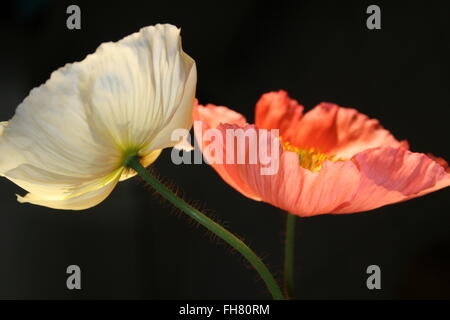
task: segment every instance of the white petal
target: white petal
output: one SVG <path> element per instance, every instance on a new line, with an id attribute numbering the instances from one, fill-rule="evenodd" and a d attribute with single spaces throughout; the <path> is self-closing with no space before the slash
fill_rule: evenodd
<path id="1" fill-rule="evenodd" d="M 197 79 L 195 64 L 190 73 L 186 82 L 185 92 L 178 108 L 171 118 L 168 120 L 163 129 L 159 131 L 157 136 L 153 139 L 151 143 L 147 148 L 143 150 L 144 153 L 156 149 L 162 149 L 174 146 L 186 139 L 188 137 L 184 137 L 179 141 L 175 141 L 171 140 L 172 132 L 177 129 L 185 129 L 190 130 L 192 126 L 192 114 L 195 95 L 196 77 Z"/>
<path id="2" fill-rule="evenodd" d="M 0 122 L 0 176 L 4 176 L 4 173 L 14 167 L 16 162 L 14 162 L 10 160 L 11 148 L 10 146 L 4 143 L 2 143 L 2 136 L 8 124 L 8 122 Z"/>
<path id="3" fill-rule="evenodd" d="M 106 43 L 99 47 L 96 53 L 85 60 L 85 73 L 82 78 L 86 91 L 93 93 L 85 99 L 88 114 L 98 132 L 110 135 L 123 150 L 134 149 L 141 150 L 140 155 L 144 156 L 154 150 L 172 146 L 177 143 L 170 140 L 170 134 L 174 127 L 190 129 L 192 122 L 192 114 L 196 83 L 196 71 L 195 62 L 182 51 L 181 44 L 180 30 L 170 25 L 157 25 L 143 29 L 138 33 L 133 34 L 116 43 Z M 127 61 L 126 65 L 120 61 Z"/>
<path id="4" fill-rule="evenodd" d="M 8 123 L 9 122 L 0 122 L 0 136 L 2 136 L 4 129 L 7 127 Z"/>
<path id="5" fill-rule="evenodd" d="M 23 164 L 18 167 L 7 172 L 6 177 L 24 189 L 32 193 L 34 193 L 47 199 L 51 199 L 55 200 L 60 199 L 66 199 L 77 196 L 81 194 L 90 192 L 112 182 L 120 177 L 124 169 L 122 167 L 107 175 L 106 176 L 94 179 L 88 179 L 81 177 L 76 177 L 61 175 L 30 165 Z"/>
<path id="6" fill-rule="evenodd" d="M 50 79 L 43 85 L 32 90 L 29 95 L 18 107 L 14 116 L 9 122 L 0 139 L 0 150 L 2 155 L 0 165 L 0 172 L 6 176 L 8 171 L 18 167 L 22 164 L 28 164 L 57 174 L 92 179 L 107 175 L 120 166 L 121 151 L 116 147 L 111 139 L 101 139 L 97 133 L 90 128 L 81 97 L 82 93 L 77 84 L 78 79 L 77 64 L 72 64 L 53 72 Z"/>
<path id="7" fill-rule="evenodd" d="M 60 199 L 54 200 L 45 198 L 35 193 L 28 193 L 25 197 L 17 196 L 17 200 L 21 203 L 29 203 L 44 206 L 55 209 L 70 210 L 82 210 L 90 208 L 98 204 L 108 197 L 118 182 L 118 176 L 116 179 L 105 185 L 90 192 L 84 193 L 80 195 L 73 197 L 65 199 Z"/>
<path id="8" fill-rule="evenodd" d="M 196 71 L 194 61 L 182 51 L 179 30 L 172 25 L 159 25 L 145 28 L 115 43 L 103 43 L 95 53 L 87 56 L 83 61 L 67 65 L 53 73 L 46 83 L 32 90 L 27 98 L 18 107 L 15 115 L 9 122 L 0 124 L 0 173 L 31 193 L 20 200 L 57 208 L 69 209 L 84 208 L 104 199 L 118 181 L 130 176 L 122 172 L 124 152 L 135 150 L 142 157 L 141 162 L 146 165 L 154 161 L 162 149 L 154 146 L 170 146 L 176 143 L 162 136 L 160 132 L 169 132 L 173 126 L 189 129 L 192 121 L 191 116 L 196 84 Z"/>

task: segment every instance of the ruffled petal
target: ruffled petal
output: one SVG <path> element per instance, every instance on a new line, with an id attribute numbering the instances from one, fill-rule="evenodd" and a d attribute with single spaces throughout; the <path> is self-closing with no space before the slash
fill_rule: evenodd
<path id="1" fill-rule="evenodd" d="M 450 185 L 450 170 L 446 161 L 436 157 L 408 151 L 407 143 L 398 141 L 386 130 L 381 127 L 377 120 L 371 119 L 353 109 L 343 108 L 333 104 L 323 103 L 302 116 L 302 107 L 295 101 L 290 100 L 285 92 L 264 94 L 257 106 L 256 127 L 245 123 L 245 119 L 239 114 L 225 107 L 216 107 L 211 104 L 207 107 L 197 106 L 194 110 L 194 119 L 202 121 L 202 128 L 195 130 L 196 138 L 203 141 L 203 150 L 211 143 L 202 139 L 207 128 L 220 129 L 222 137 L 226 136 L 226 129 L 240 129 L 245 131 L 256 130 L 261 140 L 259 126 L 268 129 L 280 129 L 282 137 L 295 145 L 307 148 L 311 147 L 337 156 L 341 160 L 335 161 L 326 160 L 318 171 L 311 171 L 300 166 L 297 153 L 280 149 L 279 171 L 272 175 L 261 175 L 262 163 L 237 164 L 236 158 L 233 163 L 211 164 L 225 181 L 235 189 L 251 199 L 264 201 L 299 216 L 309 216 L 330 213 L 351 213 L 371 210 L 386 205 L 418 197 Z M 226 155 L 237 154 L 237 150 L 228 148 L 224 139 L 222 154 Z M 248 160 L 250 156 L 250 147 L 246 145 L 243 157 Z M 274 137 L 269 134 L 265 143 L 269 144 Z M 209 160 L 208 152 L 204 152 L 204 156 Z"/>
<path id="2" fill-rule="evenodd" d="M 51 78 L 43 85 L 32 90 L 29 95 L 18 107 L 14 116 L 3 129 L 3 133 L 0 137 L 0 174 L 31 193 L 26 199 L 34 199 L 31 201 L 65 201 L 61 208 L 71 209 L 70 204 L 74 204 L 74 209 L 94 203 L 98 199 L 102 199 L 102 192 L 94 196 L 89 195 L 99 189 L 108 190 L 102 182 L 110 178 L 111 173 L 115 172 L 120 168 L 121 154 L 111 140 L 102 139 L 93 132 L 89 126 L 84 107 L 80 97 L 80 92 L 76 85 L 78 76 L 72 67 L 67 66 L 51 74 Z M 73 198 L 77 198 L 86 192 L 86 197 L 81 197 L 85 204 L 77 204 L 74 200 L 66 201 Z"/>
<path id="3" fill-rule="evenodd" d="M 353 199 L 349 204 L 334 211 L 336 213 L 348 213 L 372 210 L 379 207 L 397 202 L 403 201 L 424 195 L 450 185 L 450 175 L 443 166 L 424 154 L 411 152 L 403 148 L 380 147 L 364 151 L 354 156 L 352 160 L 359 169 L 360 173 L 360 180 L 358 184 L 358 189 Z"/>
<path id="4" fill-rule="evenodd" d="M 196 81 L 196 70 L 194 61 L 182 51 L 179 29 L 170 25 L 158 25 L 145 28 L 115 43 L 103 43 L 94 54 L 89 55 L 82 61 L 67 65 L 54 72 L 46 83 L 32 90 L 29 95 L 18 107 L 14 116 L 9 122 L 0 124 L 0 175 L 5 176 L 31 193 L 23 199 L 36 203 L 56 202 L 50 206 L 60 208 L 85 207 L 94 203 L 108 193 L 118 180 L 128 178 L 127 174 L 122 175 L 124 153 L 132 151 L 138 152 L 144 166 L 154 161 L 164 147 L 175 145 L 179 141 L 171 141 L 169 132 L 176 128 L 190 129 Z"/>
<path id="5" fill-rule="evenodd" d="M 74 177 L 83 177 L 87 179 L 95 179 L 109 174 L 120 166 L 121 152 L 111 139 L 102 139 L 91 130 L 80 95 L 80 90 L 76 85 L 78 77 L 72 64 L 53 72 L 49 80 L 38 88 L 33 89 L 30 93 L 18 107 L 14 116 L 3 129 L 3 133 L 0 137 L 0 173 L 4 175 L 23 164 L 27 164 L 56 174 Z"/>
<path id="6" fill-rule="evenodd" d="M 371 119 L 354 109 L 340 107 L 334 104 L 328 103 L 321 103 L 310 111 L 306 113 L 300 125 L 301 132 L 296 143 L 303 145 L 310 143 L 316 147 L 326 152 L 336 155 L 341 158 L 348 158 L 364 150 L 381 146 L 400 147 L 408 148 L 407 143 L 396 140 L 393 135 L 382 127 L 376 119 Z"/>
<path id="7" fill-rule="evenodd" d="M 450 169 L 449 165 L 447 161 L 441 157 L 436 156 L 430 153 L 428 153 L 427 156 L 431 158 L 431 159 L 435 161 L 442 166 L 447 173 L 450 173 Z"/>
<path id="8" fill-rule="evenodd" d="M 376 119 L 371 119 L 354 109 L 341 107 L 331 103 L 322 103 L 306 113 L 302 115 L 303 107 L 294 100 L 289 98 L 285 91 L 267 93 L 262 96 L 256 107 L 256 126 L 263 128 L 279 128 L 283 139 L 300 148 L 315 148 L 327 153 L 335 155 L 339 158 L 348 159 L 355 154 L 369 148 L 373 148 L 381 146 L 400 147 L 408 148 L 407 143 L 396 140 L 393 135 L 382 127 Z"/>
<path id="9" fill-rule="evenodd" d="M 223 106 L 218 106 L 211 104 L 205 106 L 201 105 L 196 101 L 193 113 L 194 120 L 201 121 L 205 121 L 209 128 L 217 128 L 221 124 L 235 124 L 241 126 L 243 126 L 247 124 L 245 117 L 241 114 L 227 107 Z"/>
<path id="10" fill-rule="evenodd" d="M 272 140 L 279 138 L 269 133 L 263 136 L 259 129 L 251 125 L 245 125 L 243 117 L 228 108 L 210 105 L 206 107 L 196 107 L 194 111 L 194 120 L 203 120 L 203 134 L 206 129 L 217 126 L 223 138 L 223 164 L 212 163 L 211 165 L 228 184 L 244 195 L 252 199 L 266 202 L 300 216 L 308 216 L 323 213 L 328 213 L 341 206 L 348 203 L 356 191 L 359 175 L 357 168 L 351 161 L 325 162 L 319 172 L 314 172 L 300 167 L 298 155 L 292 152 L 285 151 L 278 145 L 279 162 L 275 174 L 262 174 L 262 170 L 270 165 L 257 159 L 257 163 L 249 164 L 250 152 L 249 144 L 245 145 L 243 157 L 247 160 L 246 164 L 238 164 L 237 157 L 237 142 L 234 143 L 235 149 L 229 149 L 226 144 L 227 130 L 236 130 L 240 129 L 247 133 L 252 130 L 257 133 L 256 145 L 260 146 L 266 145 L 267 150 L 272 150 Z M 197 140 L 201 137 L 198 128 L 195 132 Z M 231 162 L 226 162 L 226 156 L 231 154 Z M 203 149 L 208 146 L 208 142 L 203 141 Z M 234 122 L 219 125 L 218 123 L 227 121 Z M 204 152 L 204 156 L 209 160 L 208 153 Z"/>
<path id="11" fill-rule="evenodd" d="M 85 91 L 92 93 L 86 97 L 85 102 L 88 114 L 93 121 L 93 125 L 98 131 L 111 136 L 123 150 L 132 149 L 139 149 L 141 157 L 155 149 L 160 149 L 175 145 L 178 141 L 170 141 L 172 131 L 179 128 L 190 129 L 192 125 L 192 111 L 195 93 L 196 81 L 196 69 L 194 60 L 182 51 L 181 44 L 180 30 L 171 25 L 157 25 L 141 29 L 138 33 L 130 35 L 116 43 L 105 43 L 98 48 L 95 54 L 87 57 L 80 65 L 83 70 L 81 77 Z"/>
<path id="12" fill-rule="evenodd" d="M 246 121 L 242 115 L 226 107 L 211 105 L 204 106 L 196 104 L 193 111 L 194 127 L 194 131 L 195 137 L 198 143 L 197 144 L 202 152 L 213 142 L 205 139 L 205 132 L 210 129 L 216 129 L 222 123 L 245 125 Z M 251 190 L 246 187 L 245 182 L 240 179 L 236 176 L 230 175 L 227 171 L 227 165 L 224 163 L 214 163 L 213 159 L 206 153 L 203 153 L 203 156 L 227 183 L 246 196 L 256 200 L 260 200 Z M 226 154 L 226 145 L 222 143 L 223 154 Z"/>
<path id="13" fill-rule="evenodd" d="M 37 205 L 44 206 L 55 209 L 66 210 L 84 210 L 93 207 L 97 205 L 107 198 L 117 184 L 119 176 L 116 176 L 116 178 L 105 185 L 94 188 L 93 191 L 88 192 L 72 197 L 64 199 L 49 199 L 41 196 L 40 194 L 30 193 L 23 197 L 17 195 L 17 200 L 21 203 L 29 203 Z"/>
<path id="14" fill-rule="evenodd" d="M 249 198 L 266 202 L 299 216 L 308 216 L 332 212 L 337 208 L 348 204 L 356 192 L 359 180 L 359 171 L 353 162 L 349 161 L 325 162 L 319 172 L 314 172 L 300 166 L 298 155 L 293 152 L 282 150 L 278 143 L 278 161 L 272 151 L 274 146 L 271 141 L 279 138 L 270 133 L 262 134 L 261 130 L 251 125 L 241 126 L 228 124 L 222 124 L 218 128 L 222 133 L 223 138 L 227 136 L 226 130 L 242 130 L 247 134 L 251 131 L 257 132 L 255 141 L 259 148 L 265 146 L 272 158 L 273 163 L 278 162 L 272 174 L 262 174 L 264 168 L 270 167 L 266 160 L 265 164 L 259 156 L 253 165 L 249 160 L 251 156 L 251 149 L 250 144 L 246 144 L 241 155 L 246 160 L 244 164 L 239 164 L 237 157 L 238 153 L 237 142 L 234 143 L 235 149 L 224 147 L 224 154 L 230 155 L 231 162 L 224 161 L 222 165 L 212 164 L 214 168 L 228 184 Z"/>
<path id="15" fill-rule="evenodd" d="M 182 97 L 178 105 L 172 109 L 172 115 L 164 121 L 163 125 L 156 136 L 153 138 L 148 146 L 140 151 L 140 155 L 145 155 L 154 150 L 183 145 L 183 141 L 187 139 L 188 134 L 182 137 L 178 140 L 172 140 L 172 131 L 179 129 L 186 129 L 187 133 L 192 127 L 192 121 L 193 123 L 192 115 L 195 95 L 197 72 L 194 64 L 188 75 Z"/>
<path id="16" fill-rule="evenodd" d="M 255 112 L 255 124 L 258 128 L 267 129 L 280 129 L 280 136 L 286 141 L 292 141 L 298 134 L 299 128 L 299 124 L 303 116 L 304 107 L 295 100 L 289 97 L 286 91 L 282 90 L 276 92 L 270 92 L 262 95 L 256 105 Z"/>
<path id="17" fill-rule="evenodd" d="M 8 156 L 6 155 L 9 155 L 15 152 L 15 151 L 12 146 L 11 146 L 6 143 L 4 143 L 4 138 L 2 137 L 8 125 L 8 122 L 0 122 L 0 176 L 4 176 L 4 172 L 5 172 L 15 167 L 17 162 L 20 160 L 16 159 L 12 159 Z"/>

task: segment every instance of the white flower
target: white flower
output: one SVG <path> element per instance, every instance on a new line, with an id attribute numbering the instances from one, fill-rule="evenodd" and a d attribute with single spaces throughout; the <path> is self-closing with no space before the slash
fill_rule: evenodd
<path id="1" fill-rule="evenodd" d="M 180 30 L 168 24 L 147 27 L 115 43 L 105 43 L 82 61 L 67 65 L 54 72 L 46 83 L 32 90 L 27 98 L 19 105 L 13 118 L 8 123 L 0 122 L 0 174 L 29 192 L 25 197 L 18 196 L 18 202 L 27 202 L 52 208 L 79 210 L 95 206 L 107 197 L 118 182 L 133 175 L 123 166 L 128 156 L 138 155 L 142 164 L 146 167 L 157 158 L 162 149 L 174 146 L 177 142 L 171 141 L 171 132 L 178 128 L 190 129 L 192 124 L 192 113 L 196 83 L 196 68 L 194 60 L 182 51 L 181 45 Z"/>

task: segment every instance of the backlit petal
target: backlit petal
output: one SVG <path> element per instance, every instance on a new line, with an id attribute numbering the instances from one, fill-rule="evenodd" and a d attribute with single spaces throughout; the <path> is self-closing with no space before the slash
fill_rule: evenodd
<path id="1" fill-rule="evenodd" d="M 379 147 L 381 148 L 370 149 L 356 155 L 351 159 L 359 169 L 361 178 L 358 184 L 358 189 L 355 196 L 349 204 L 335 211 L 337 213 L 347 213 L 371 210 L 385 205 L 406 200 L 424 195 L 450 185 L 450 175 L 441 164 L 433 160 L 424 154 L 411 152 L 403 148 Z"/>
<path id="2" fill-rule="evenodd" d="M 247 124 L 245 117 L 241 114 L 231 109 L 224 106 L 218 106 L 211 104 L 204 106 L 200 105 L 196 102 L 193 113 L 194 120 L 198 120 L 205 121 L 209 128 L 216 128 L 222 123 L 235 124 L 241 126 Z"/>
<path id="3" fill-rule="evenodd" d="M 331 103 L 322 103 L 303 115 L 303 107 L 298 104 L 296 100 L 290 99 L 285 91 L 267 93 L 262 96 L 256 107 L 256 126 L 263 128 L 279 128 L 284 141 L 289 141 L 292 145 L 302 148 L 314 148 L 341 158 L 349 158 L 355 154 L 369 148 L 382 146 L 401 147 L 408 147 L 407 143 L 396 140 L 392 134 L 381 126 L 376 119 L 372 119 L 354 109 L 341 107 Z"/>
<path id="4" fill-rule="evenodd" d="M 182 51 L 181 44 L 180 30 L 170 25 L 158 25 L 141 29 L 139 33 L 133 34 L 116 43 L 105 43 L 100 46 L 94 55 L 88 56 L 82 64 L 83 69 L 81 77 L 85 90 L 90 93 L 85 100 L 88 115 L 94 127 L 104 134 L 111 136 L 122 149 L 135 148 L 141 150 L 140 155 L 143 156 L 155 149 L 160 149 L 175 145 L 177 141 L 170 141 L 170 135 L 174 129 L 181 128 L 190 129 L 192 125 L 192 111 L 194 99 L 196 82 L 196 71 L 195 62 Z"/>
<path id="5" fill-rule="evenodd" d="M 206 131 L 211 128 L 215 129 L 222 123 L 241 125 L 246 125 L 246 120 L 242 115 L 226 107 L 213 105 L 209 104 L 206 106 L 196 104 L 194 108 L 193 115 L 194 121 L 200 121 L 202 126 L 194 125 L 194 132 L 200 148 L 202 151 L 212 142 L 203 140 Z M 245 181 L 242 181 L 237 175 L 228 173 L 227 169 L 231 169 L 224 163 L 217 163 L 211 165 L 227 183 L 246 196 L 253 199 L 258 200 L 260 199 L 253 193 L 253 191 L 246 187 Z M 202 156 L 210 163 L 212 162 L 206 153 Z M 222 145 L 223 150 L 226 152 L 226 145 Z"/>
<path id="6" fill-rule="evenodd" d="M 143 165 L 148 165 L 156 159 L 162 148 L 175 145 L 178 141 L 171 141 L 169 132 L 176 128 L 190 129 L 196 81 L 195 62 L 181 50 L 180 30 L 170 25 L 157 25 L 145 28 L 115 43 L 103 43 L 94 54 L 89 55 L 82 61 L 67 65 L 54 72 L 46 83 L 32 90 L 27 98 L 18 107 L 14 116 L 9 122 L 0 124 L 0 173 L 31 193 L 20 200 L 62 209 L 77 209 L 89 207 L 104 199 L 118 181 L 130 177 L 123 169 L 124 154 L 137 151 Z"/>
<path id="7" fill-rule="evenodd" d="M 45 198 L 36 193 L 28 193 L 25 197 L 17 196 L 18 201 L 21 203 L 29 203 L 37 205 L 44 206 L 55 209 L 68 210 L 82 210 L 90 208 L 97 205 L 108 197 L 116 185 L 118 181 L 119 176 L 116 176 L 116 178 L 107 184 L 94 189 L 93 191 L 87 193 L 83 193 L 79 195 L 65 199 L 58 199 L 54 200 Z"/>
<path id="8" fill-rule="evenodd" d="M 280 136 L 286 141 L 292 141 L 298 134 L 299 128 L 299 124 L 303 116 L 304 107 L 295 100 L 289 97 L 286 91 L 281 90 L 277 92 L 270 92 L 262 95 L 256 105 L 255 112 L 255 124 L 258 128 L 267 129 L 280 129 Z"/>
<path id="9" fill-rule="evenodd" d="M 375 120 L 369 118 L 353 109 L 343 108 L 333 104 L 324 103 L 303 115 L 301 106 L 294 100 L 290 100 L 285 92 L 265 94 L 257 104 L 256 121 L 259 126 L 268 129 L 280 129 L 283 139 L 295 145 L 328 152 L 337 156 L 324 161 L 317 170 L 302 167 L 299 163 L 299 154 L 282 149 L 278 173 L 271 175 L 261 175 L 261 163 L 251 164 L 224 163 L 212 165 L 222 178 L 231 186 L 249 198 L 266 202 L 299 216 L 309 216 L 330 213 L 350 213 L 371 210 L 385 205 L 418 197 L 450 185 L 450 168 L 445 160 L 429 155 L 407 151 L 407 143 L 398 141 Z M 239 114 L 227 108 L 210 105 L 206 108 L 201 106 L 194 109 L 194 119 L 201 119 L 207 128 L 216 127 L 221 130 L 224 137 L 227 129 L 259 130 L 258 126 L 248 125 Z M 236 153 L 236 150 L 227 148 L 225 143 L 223 154 Z M 247 144 L 244 159 L 249 159 L 250 149 Z M 196 130 L 197 139 L 201 138 L 202 131 Z M 204 152 L 204 156 L 208 159 L 208 154 Z"/>
<path id="10" fill-rule="evenodd" d="M 359 177 L 358 171 L 355 165 L 349 161 L 341 161 L 335 162 L 327 161 L 322 165 L 322 169 L 317 172 L 313 172 L 298 165 L 298 155 L 292 152 L 284 151 L 281 156 L 280 169 L 277 175 L 271 176 L 261 176 L 255 175 L 254 169 L 250 171 L 251 166 L 245 169 L 241 168 L 241 174 L 248 178 L 250 184 L 253 188 L 257 189 L 263 201 L 268 202 L 291 213 L 301 216 L 309 216 L 330 213 L 341 206 L 349 203 L 353 197 L 356 190 Z"/>
<path id="11" fill-rule="evenodd" d="M 319 172 L 313 172 L 300 166 L 298 155 L 293 152 L 285 151 L 280 149 L 280 156 L 279 167 L 274 175 L 261 175 L 261 169 L 268 166 L 260 163 L 254 164 L 225 164 L 224 169 L 231 178 L 238 186 L 238 191 L 243 191 L 253 199 L 267 202 L 291 213 L 301 216 L 309 216 L 317 214 L 329 213 L 350 201 L 356 191 L 359 173 L 355 165 L 350 161 L 340 161 L 336 162 L 326 161 Z M 224 125 L 219 128 L 236 128 L 237 126 Z M 270 144 L 271 135 L 267 135 L 266 144 Z M 253 126 L 245 126 L 244 130 L 250 130 Z M 259 135 L 259 139 L 265 139 L 263 135 Z M 246 158 L 250 157 L 246 148 Z"/>
<path id="12" fill-rule="evenodd" d="M 273 174 L 263 175 L 262 168 L 268 168 L 268 163 L 263 164 L 260 159 L 254 164 L 249 163 L 251 149 L 249 144 L 246 144 L 244 159 L 248 159 L 245 164 L 237 164 L 237 147 L 233 150 L 227 148 L 225 143 L 223 153 L 234 154 L 233 163 L 212 164 L 213 167 L 225 181 L 238 191 L 251 199 L 263 201 L 300 216 L 309 216 L 317 214 L 329 213 L 342 206 L 347 205 L 354 196 L 358 186 L 359 178 L 359 170 L 352 161 L 339 161 L 335 162 L 325 161 L 320 171 L 316 172 L 303 168 L 299 165 L 299 156 L 295 153 L 278 149 L 280 157 L 278 170 Z M 241 129 L 245 131 L 254 130 L 259 133 L 259 129 L 251 125 L 242 126 L 230 124 L 222 124 L 217 128 L 222 132 L 222 136 L 226 137 L 226 130 L 232 130 Z M 258 146 L 265 145 L 270 146 L 272 139 L 278 139 L 270 134 L 264 135 L 258 134 Z"/>

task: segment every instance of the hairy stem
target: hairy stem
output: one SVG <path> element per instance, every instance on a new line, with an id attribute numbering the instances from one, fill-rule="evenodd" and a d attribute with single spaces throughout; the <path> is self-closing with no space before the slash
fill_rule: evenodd
<path id="1" fill-rule="evenodd" d="M 129 159 L 126 165 L 134 170 L 153 188 L 176 207 L 220 238 L 226 242 L 240 253 L 255 269 L 263 280 L 274 299 L 279 300 L 283 300 L 284 298 L 280 288 L 273 276 L 262 261 L 243 241 L 198 210 L 187 203 L 176 195 L 163 184 L 150 174 L 147 171 L 139 162 L 135 156 Z"/>

